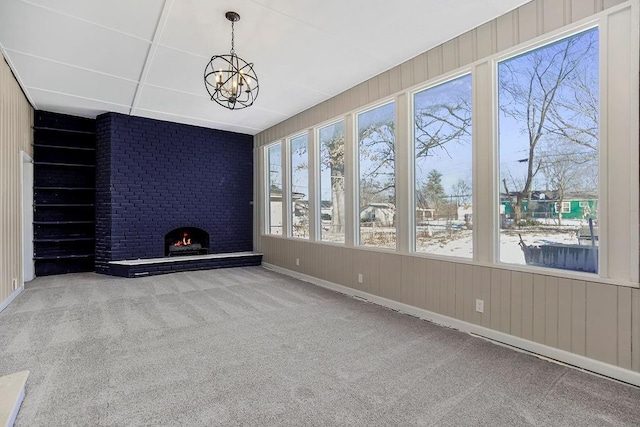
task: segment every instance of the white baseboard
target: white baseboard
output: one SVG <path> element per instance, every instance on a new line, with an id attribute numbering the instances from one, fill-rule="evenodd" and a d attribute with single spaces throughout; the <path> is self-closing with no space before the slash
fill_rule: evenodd
<path id="1" fill-rule="evenodd" d="M 4 301 L 0 302 L 0 312 L 2 312 L 18 295 L 24 291 L 24 284 L 18 288 L 11 293 Z"/>
<path id="2" fill-rule="evenodd" d="M 344 294 L 364 299 L 373 303 L 429 321 L 437 324 L 480 336 L 523 351 L 564 363 L 565 364 L 640 387 L 640 373 L 599 361 L 563 350 L 538 343 L 454 318 L 412 306 L 362 291 L 337 284 L 267 263 L 263 262 L 262 266 L 270 270 L 277 272 Z"/>

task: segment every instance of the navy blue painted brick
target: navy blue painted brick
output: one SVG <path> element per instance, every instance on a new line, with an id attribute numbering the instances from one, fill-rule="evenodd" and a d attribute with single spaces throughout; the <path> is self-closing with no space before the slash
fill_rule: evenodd
<path id="1" fill-rule="evenodd" d="M 252 218 L 253 152 L 252 136 L 111 113 L 97 117 L 96 214 L 96 270 L 104 273 L 109 260 L 164 257 L 164 235 L 172 230 L 181 227 L 199 227 L 210 234 L 210 253 L 252 251 Z"/>

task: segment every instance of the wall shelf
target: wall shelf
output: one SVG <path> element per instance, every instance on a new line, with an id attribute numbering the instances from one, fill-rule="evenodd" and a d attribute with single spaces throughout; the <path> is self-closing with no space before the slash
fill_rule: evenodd
<path id="1" fill-rule="evenodd" d="M 87 119 L 40 111 L 36 111 L 35 118 L 33 151 L 34 165 L 34 257 L 37 276 L 94 270 L 95 238 L 95 155 L 96 139 L 95 132 L 88 129 L 95 129 L 95 120 Z"/>
<path id="2" fill-rule="evenodd" d="M 65 133 L 74 134 L 91 135 L 95 135 L 94 131 L 79 130 L 59 128 L 54 127 L 40 126 L 33 126 L 33 129 L 39 131 L 47 131 Z"/>
<path id="3" fill-rule="evenodd" d="M 54 145 L 40 144 L 37 143 L 33 144 L 34 148 L 54 149 L 67 150 L 88 151 L 95 151 L 95 148 L 81 147 L 68 146 Z"/>

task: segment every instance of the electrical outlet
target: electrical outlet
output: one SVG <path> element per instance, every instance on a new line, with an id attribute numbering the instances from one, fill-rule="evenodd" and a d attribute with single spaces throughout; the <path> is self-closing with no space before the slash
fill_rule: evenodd
<path id="1" fill-rule="evenodd" d="M 358 283 L 363 283 L 363 274 L 359 273 L 358 276 Z"/>
<path id="2" fill-rule="evenodd" d="M 484 312 L 484 301 L 480 299 L 476 299 L 476 306 L 475 308 L 477 312 L 482 313 Z"/>
<path id="3" fill-rule="evenodd" d="M 299 258 L 296 258 L 296 265 L 299 266 Z"/>
<path id="4" fill-rule="evenodd" d="M 17 278 L 13 278 L 12 281 L 12 289 L 15 290 L 18 288 L 18 280 Z"/>

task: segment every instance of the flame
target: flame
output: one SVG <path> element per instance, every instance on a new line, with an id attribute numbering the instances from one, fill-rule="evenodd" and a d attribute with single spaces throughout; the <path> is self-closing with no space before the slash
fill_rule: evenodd
<path id="1" fill-rule="evenodd" d="M 182 240 L 179 240 L 177 241 L 172 245 L 176 246 L 180 246 L 191 245 L 191 239 L 188 234 L 187 232 L 183 233 L 183 237 Z"/>

